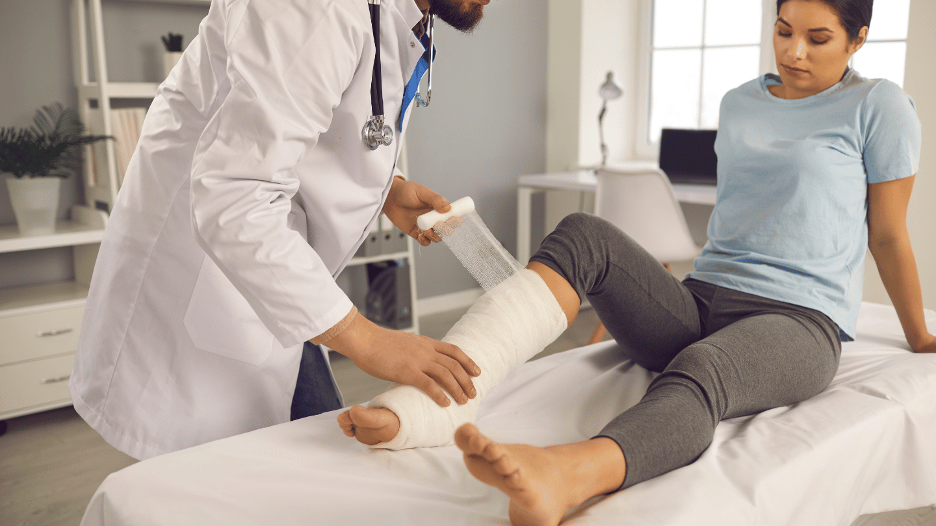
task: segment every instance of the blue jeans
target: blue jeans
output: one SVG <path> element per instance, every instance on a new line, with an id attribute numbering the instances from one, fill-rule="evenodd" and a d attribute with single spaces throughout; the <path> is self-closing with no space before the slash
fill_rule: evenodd
<path id="1" fill-rule="evenodd" d="M 304 345 L 291 409 L 291 420 L 295 420 L 342 408 L 343 404 L 337 387 L 332 379 L 329 366 L 324 357 L 320 347 L 307 341 Z"/>

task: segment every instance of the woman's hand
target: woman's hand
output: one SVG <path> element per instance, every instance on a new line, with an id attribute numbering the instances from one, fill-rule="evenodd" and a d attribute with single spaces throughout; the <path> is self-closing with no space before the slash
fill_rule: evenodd
<path id="1" fill-rule="evenodd" d="M 936 336 L 931 334 L 927 333 L 925 337 L 918 342 L 909 342 L 914 351 L 918 353 L 936 353 Z"/>
<path id="2" fill-rule="evenodd" d="M 438 404 L 443 407 L 450 405 L 443 388 L 461 405 L 477 395 L 471 377 L 480 375 L 480 369 L 463 351 L 456 346 L 426 337 L 380 327 L 361 315 L 357 315 L 346 329 L 326 343 L 329 347 L 351 359 L 362 371 L 377 378 L 413 386 L 423 391 Z"/>
<path id="3" fill-rule="evenodd" d="M 438 242 L 442 240 L 433 230 L 423 231 L 416 225 L 416 218 L 420 215 L 434 210 L 441 213 L 447 213 L 451 208 L 450 203 L 440 195 L 417 183 L 398 177 L 395 177 L 386 201 L 383 207 L 383 211 L 395 226 L 415 239 L 421 246 L 427 246 L 432 242 Z"/>

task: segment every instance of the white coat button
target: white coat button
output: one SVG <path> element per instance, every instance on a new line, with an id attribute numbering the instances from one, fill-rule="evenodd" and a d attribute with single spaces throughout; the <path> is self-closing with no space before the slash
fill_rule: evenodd
<path id="1" fill-rule="evenodd" d="M 412 48 L 416 47 L 415 46 L 415 43 L 414 42 L 410 42 L 411 49 Z"/>

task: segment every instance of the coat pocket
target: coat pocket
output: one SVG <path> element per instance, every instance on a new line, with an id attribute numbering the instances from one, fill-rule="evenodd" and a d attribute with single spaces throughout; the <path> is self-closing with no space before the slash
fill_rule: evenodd
<path id="1" fill-rule="evenodd" d="M 206 255 L 201 266 L 183 322 L 195 347 L 208 352 L 253 365 L 258 365 L 265 361 L 274 349 L 282 347 L 252 309 L 246 300 L 211 259 Z"/>

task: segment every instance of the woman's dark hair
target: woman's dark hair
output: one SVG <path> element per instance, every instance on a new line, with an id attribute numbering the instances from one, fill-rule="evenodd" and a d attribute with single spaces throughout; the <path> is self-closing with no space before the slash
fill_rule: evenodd
<path id="1" fill-rule="evenodd" d="M 821 1 L 833 9 L 838 15 L 840 22 L 847 32 L 851 41 L 855 40 L 858 36 L 860 29 L 865 26 L 869 27 L 872 16 L 873 4 L 873 0 L 817 0 Z M 788 0 L 777 0 L 777 11 L 779 15 L 780 7 Z"/>

